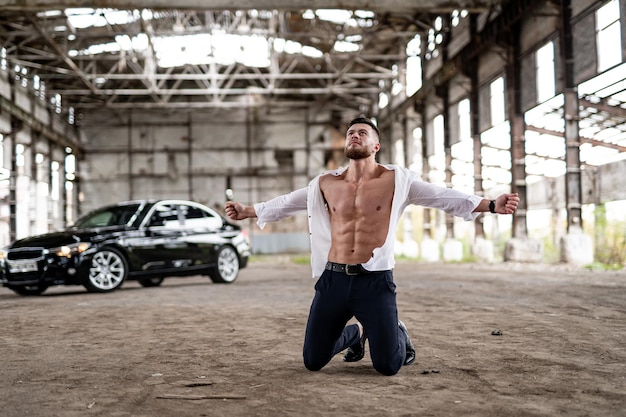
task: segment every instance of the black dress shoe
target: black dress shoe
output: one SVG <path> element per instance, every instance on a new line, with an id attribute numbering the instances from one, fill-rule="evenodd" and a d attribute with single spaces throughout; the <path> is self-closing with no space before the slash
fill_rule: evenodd
<path id="1" fill-rule="evenodd" d="M 405 325 L 402 321 L 399 321 L 398 324 L 400 330 L 405 334 L 406 340 L 406 354 L 405 359 L 403 364 L 404 366 L 412 364 L 416 358 L 416 352 L 414 347 L 409 336 L 408 331 Z"/>
<path id="2" fill-rule="evenodd" d="M 365 331 L 363 328 L 361 337 L 357 343 L 347 348 L 346 352 L 343 359 L 346 362 L 355 362 L 359 361 L 364 358 L 365 350 L 365 342 L 367 338 Z"/>

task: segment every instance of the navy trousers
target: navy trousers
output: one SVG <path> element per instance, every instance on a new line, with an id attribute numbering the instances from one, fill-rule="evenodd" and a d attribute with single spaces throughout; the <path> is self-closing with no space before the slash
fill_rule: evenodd
<path id="1" fill-rule="evenodd" d="M 347 322 L 354 317 L 361 323 L 365 330 L 368 340 L 370 356 L 374 367 L 379 373 L 386 375 L 395 375 L 402 367 L 406 354 L 406 338 L 403 332 L 399 330 L 395 287 L 392 271 L 380 271 L 353 275 L 325 270 L 315 285 L 315 295 L 313 299 L 307 324 L 303 351 L 304 363 L 307 369 L 314 371 L 321 370 L 331 360 L 334 355 L 359 342 L 359 333 L 357 324 L 346 326 Z"/>

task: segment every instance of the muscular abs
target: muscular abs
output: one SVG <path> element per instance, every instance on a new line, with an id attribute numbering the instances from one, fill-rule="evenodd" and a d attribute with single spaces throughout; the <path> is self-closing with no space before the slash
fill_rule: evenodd
<path id="1" fill-rule="evenodd" d="M 320 179 L 320 186 L 326 202 L 330 217 L 332 243 L 328 257 L 329 261 L 340 263 L 365 263 L 372 257 L 374 249 L 384 244 L 388 233 L 392 201 L 394 193 L 394 172 L 383 168 L 379 175 L 373 178 L 356 182 L 346 180 L 345 176 L 334 176 L 328 175 Z"/>

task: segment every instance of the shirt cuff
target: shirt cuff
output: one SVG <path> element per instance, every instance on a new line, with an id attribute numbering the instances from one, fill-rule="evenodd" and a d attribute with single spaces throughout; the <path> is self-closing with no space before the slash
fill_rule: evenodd
<path id="1" fill-rule="evenodd" d="M 474 220 L 482 213 L 480 212 L 473 212 L 483 200 L 483 197 L 482 197 L 475 195 L 471 195 L 467 198 L 471 203 L 472 207 L 469 214 L 463 218 L 468 221 Z"/>
<path id="2" fill-rule="evenodd" d="M 262 229 L 265 227 L 266 223 L 267 222 L 262 219 L 265 206 L 265 204 L 261 202 L 262 203 L 258 203 L 254 204 L 254 209 L 257 216 L 257 224 L 260 229 Z"/>

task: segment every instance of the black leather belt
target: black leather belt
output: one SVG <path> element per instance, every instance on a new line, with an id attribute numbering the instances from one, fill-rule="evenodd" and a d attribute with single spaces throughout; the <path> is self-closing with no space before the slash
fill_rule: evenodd
<path id="1" fill-rule="evenodd" d="M 361 264 L 344 264 L 331 262 L 327 262 L 325 268 L 325 269 L 330 271 L 343 273 L 347 275 L 367 274 L 371 272 L 367 271 Z"/>

